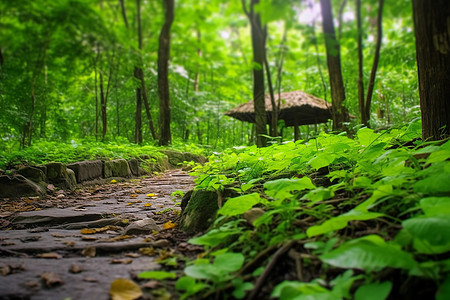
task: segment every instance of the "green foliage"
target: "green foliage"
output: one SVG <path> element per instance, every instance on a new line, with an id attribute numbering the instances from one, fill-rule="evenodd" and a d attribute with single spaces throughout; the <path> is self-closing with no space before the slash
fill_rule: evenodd
<path id="1" fill-rule="evenodd" d="M 251 147 L 240 147 L 213 154 L 204 166 L 197 166 L 192 174 L 204 181 L 225 176 L 227 187 L 233 187 L 242 195 L 227 200 L 219 211 L 220 216 L 211 230 L 201 236 L 191 239 L 190 243 L 206 246 L 207 255 L 234 253 L 241 253 L 246 260 L 251 260 L 269 247 L 278 247 L 292 241 L 304 246 L 302 253 L 306 253 L 301 263 L 307 265 L 311 259 L 320 264 L 323 273 L 310 282 L 283 281 L 272 292 L 272 296 L 281 299 L 363 299 L 369 292 L 371 299 L 386 299 L 395 287 L 390 279 L 379 281 L 376 276 L 386 268 L 398 269 L 406 281 L 410 275 L 435 280 L 439 289 L 437 293 L 447 293 L 450 268 L 447 260 L 436 260 L 436 255 L 450 252 L 449 228 L 450 212 L 447 175 L 450 164 L 448 153 L 449 142 L 418 142 L 409 148 L 400 145 L 420 134 L 413 122 L 403 127 L 379 132 L 366 128 L 358 129 L 355 139 L 322 133 L 314 139 L 304 142 L 278 144 L 262 149 Z M 187 267 L 187 275 L 204 284 L 214 282 L 213 275 L 209 273 L 212 264 L 203 258 L 193 264 L 195 268 Z M 250 224 L 245 221 L 243 214 L 255 206 L 265 212 Z M 226 281 L 237 289 L 236 283 L 260 274 L 238 274 L 229 274 Z M 217 282 L 198 293 L 209 293 L 213 290 L 220 291 Z M 328 277 L 327 270 L 343 270 L 339 277 Z M 355 268 L 361 270 L 356 277 L 352 272 Z M 309 219 L 314 220 L 313 224 L 303 225 Z M 201 269 L 203 276 L 191 271 Z M 354 233 L 360 233 L 362 237 L 355 237 Z M 357 288 L 353 288 L 358 279 Z"/>

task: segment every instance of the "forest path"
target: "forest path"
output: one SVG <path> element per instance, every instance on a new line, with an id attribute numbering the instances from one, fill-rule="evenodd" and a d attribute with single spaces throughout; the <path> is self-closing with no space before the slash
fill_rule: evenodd
<path id="1" fill-rule="evenodd" d="M 72 193 L 65 194 L 61 191 L 44 200 L 36 198 L 25 198 L 15 201 L 0 200 L 0 225 L 0 299 L 109 299 L 109 290 L 114 278 L 129 278 L 136 279 L 137 273 L 161 268 L 154 260 L 174 253 L 189 252 L 189 246 L 184 242 L 188 238 L 182 233 L 170 228 L 179 213 L 180 209 L 175 203 L 171 194 L 179 189 L 185 193 L 194 186 L 193 178 L 181 170 L 172 170 L 156 177 L 148 177 L 99 185 L 83 186 Z"/>

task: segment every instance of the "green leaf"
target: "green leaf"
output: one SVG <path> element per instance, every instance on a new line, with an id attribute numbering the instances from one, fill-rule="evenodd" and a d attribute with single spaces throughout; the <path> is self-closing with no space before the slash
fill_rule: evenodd
<path id="1" fill-rule="evenodd" d="M 388 281 L 381 283 L 373 283 L 365 284 L 361 286 L 356 290 L 354 300 L 383 300 L 387 298 L 392 288 L 392 283 Z"/>
<path id="2" fill-rule="evenodd" d="M 450 217 L 447 215 L 439 215 L 437 216 L 412 218 L 402 222 L 402 226 L 414 237 L 414 245 L 417 250 L 422 253 L 431 254 L 435 253 L 436 254 L 450 251 Z"/>
<path id="3" fill-rule="evenodd" d="M 361 145 L 366 147 L 370 145 L 379 137 L 379 134 L 375 133 L 374 132 L 372 129 L 366 128 L 361 128 L 357 133 L 357 138 L 359 142 Z"/>
<path id="4" fill-rule="evenodd" d="M 156 271 L 148 271 L 140 273 L 138 275 L 139 278 L 148 279 L 164 280 L 165 279 L 172 279 L 176 278 L 176 274 L 174 272 Z"/>
<path id="5" fill-rule="evenodd" d="M 225 241 L 226 239 L 227 238 L 233 235 L 241 234 L 242 232 L 241 230 L 235 229 L 227 229 L 222 228 L 218 229 L 213 229 L 209 231 L 205 234 L 199 237 L 191 238 L 188 242 L 195 245 L 202 245 L 212 247 L 214 247 Z"/>
<path id="6" fill-rule="evenodd" d="M 185 274 L 196 279 L 205 279 L 213 281 L 217 281 L 221 276 L 222 275 L 220 271 L 221 270 L 216 269 L 212 264 L 199 264 L 195 265 L 187 266 L 184 270 Z"/>
<path id="7" fill-rule="evenodd" d="M 432 194 L 441 192 L 445 193 L 450 191 L 450 173 L 446 172 L 439 172 L 437 173 L 431 174 L 423 179 L 418 181 L 414 185 L 414 192 L 428 194 Z"/>
<path id="8" fill-rule="evenodd" d="M 386 243 L 381 237 L 374 235 L 370 235 L 364 237 L 346 242 L 336 249 L 319 257 L 324 262 L 331 265 L 342 268 L 353 268 L 362 269 L 368 271 L 376 271 L 388 267 L 410 269 L 417 265 L 410 253 L 402 251 L 398 246 Z"/>
<path id="9" fill-rule="evenodd" d="M 355 210 L 352 210 L 346 213 L 330 219 L 319 225 L 312 226 L 307 229 L 307 233 L 308 237 L 312 237 L 323 234 L 333 231 L 342 229 L 342 228 L 346 227 L 349 221 L 358 220 L 367 220 L 377 218 L 383 216 L 381 213 L 367 212 Z"/>
<path id="10" fill-rule="evenodd" d="M 239 270 L 242 266 L 244 262 L 244 256 L 240 253 L 224 253 L 217 256 L 216 257 L 214 261 L 214 267 L 229 272 L 233 272 Z"/>
<path id="11" fill-rule="evenodd" d="M 235 288 L 232 294 L 233 294 L 234 297 L 238 299 L 241 299 L 245 297 L 245 292 L 253 289 L 253 284 L 248 282 L 242 282 L 244 281 L 240 278 L 234 278 L 232 281 L 232 283 Z"/>
<path id="12" fill-rule="evenodd" d="M 373 193 L 371 197 L 356 207 L 355 210 L 360 211 L 366 211 L 366 210 L 371 208 L 374 203 L 379 199 L 383 197 L 391 195 L 393 192 L 393 188 L 392 184 L 385 184 L 387 185 L 382 185 L 377 187 L 377 188 Z"/>
<path id="13" fill-rule="evenodd" d="M 429 198 L 425 198 L 420 201 L 420 206 L 424 212 L 426 216 L 433 216 L 437 215 L 444 214 L 450 215 L 450 197 L 427 197 Z"/>
<path id="14" fill-rule="evenodd" d="M 303 282 L 291 281 L 283 281 L 274 288 L 272 292 L 271 297 L 277 297 L 281 300 L 331 300 L 336 299 L 334 295 L 327 289 L 314 282 L 307 283 Z"/>
<path id="15" fill-rule="evenodd" d="M 218 213 L 224 215 L 228 216 L 232 216 L 242 214 L 252 208 L 256 204 L 261 202 L 260 194 L 256 193 L 245 195 L 233 198 L 228 199 L 225 203 L 223 207 L 218 210 Z"/>
<path id="16" fill-rule="evenodd" d="M 329 166 L 334 160 L 334 159 L 338 156 L 327 153 L 320 153 L 315 157 L 311 159 L 308 163 L 313 168 L 317 170 L 323 167 Z"/>
<path id="17" fill-rule="evenodd" d="M 308 192 L 303 198 L 310 200 L 313 203 L 320 201 L 326 200 L 331 198 L 334 197 L 334 192 L 330 190 L 327 188 L 320 187 Z"/>
<path id="18" fill-rule="evenodd" d="M 314 189 L 315 187 L 309 178 L 305 176 L 300 179 L 284 179 L 286 178 L 266 182 L 264 185 L 265 193 L 271 197 L 277 199 L 288 199 L 292 197 L 292 193 L 300 191 L 307 189 Z"/>

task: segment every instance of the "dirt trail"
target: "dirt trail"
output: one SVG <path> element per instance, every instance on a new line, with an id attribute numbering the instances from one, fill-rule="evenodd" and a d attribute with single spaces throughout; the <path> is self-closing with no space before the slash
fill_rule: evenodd
<path id="1" fill-rule="evenodd" d="M 157 177 L 149 177 L 94 186 L 85 186 L 70 194 L 58 192 L 46 200 L 24 198 L 18 201 L 0 201 L 0 299 L 109 299 L 108 292 L 112 281 L 117 278 L 134 278 L 142 271 L 159 269 L 159 265 L 153 260 L 158 256 L 176 251 L 187 251 L 179 232 L 177 238 L 172 229 L 164 229 L 164 224 L 170 228 L 168 221 L 174 221 L 180 209 L 175 203 L 171 194 L 179 189 L 185 193 L 194 186 L 192 177 L 180 170 L 171 170 Z"/>

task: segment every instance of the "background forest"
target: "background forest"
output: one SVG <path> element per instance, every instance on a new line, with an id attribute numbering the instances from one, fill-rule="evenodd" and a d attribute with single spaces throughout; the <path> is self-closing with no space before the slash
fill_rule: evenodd
<path id="1" fill-rule="evenodd" d="M 157 58 L 160 32 L 164 22 L 164 9 L 161 1 L 63 0 L 56 1 L 41 0 L 37 1 L 0 1 L 0 111 L 0 152 L 14 151 L 42 140 L 59 142 L 106 141 L 116 143 L 141 142 L 136 133 L 136 127 L 142 127 L 142 141 L 146 144 L 157 144 L 159 125 Z M 252 45 L 249 22 L 240 1 L 211 0 L 206 3 L 187 0 L 175 2 L 175 16 L 171 29 L 169 72 L 172 140 L 174 144 L 189 144 L 210 145 L 214 149 L 255 142 L 251 124 L 241 122 L 224 115 L 225 111 L 253 98 L 252 89 Z M 322 27 L 319 1 L 263 0 L 254 8 L 260 13 L 263 24 L 267 24 L 266 49 L 272 84 L 276 92 L 301 90 L 331 102 L 324 37 Z M 374 89 L 369 123 L 372 128 L 388 127 L 420 117 L 413 23 L 410 0 L 386 1 L 383 8 L 381 52 Z M 358 105 L 358 32 L 354 1 L 331 1 L 337 38 L 341 46 L 342 73 L 346 94 L 344 105 L 355 118 L 349 128 L 361 123 Z M 363 82 L 367 86 L 376 48 L 378 0 L 365 0 L 361 7 L 361 24 L 363 59 Z M 289 127 L 281 131 L 284 140 L 293 140 L 293 128 Z M 300 133 L 304 137 L 315 131 L 315 127 L 301 126 Z M 144 103 L 137 104 L 137 93 L 141 94 Z M 142 126 L 137 120 L 137 109 L 142 116 Z M 331 131 L 331 122 L 320 126 Z"/>

